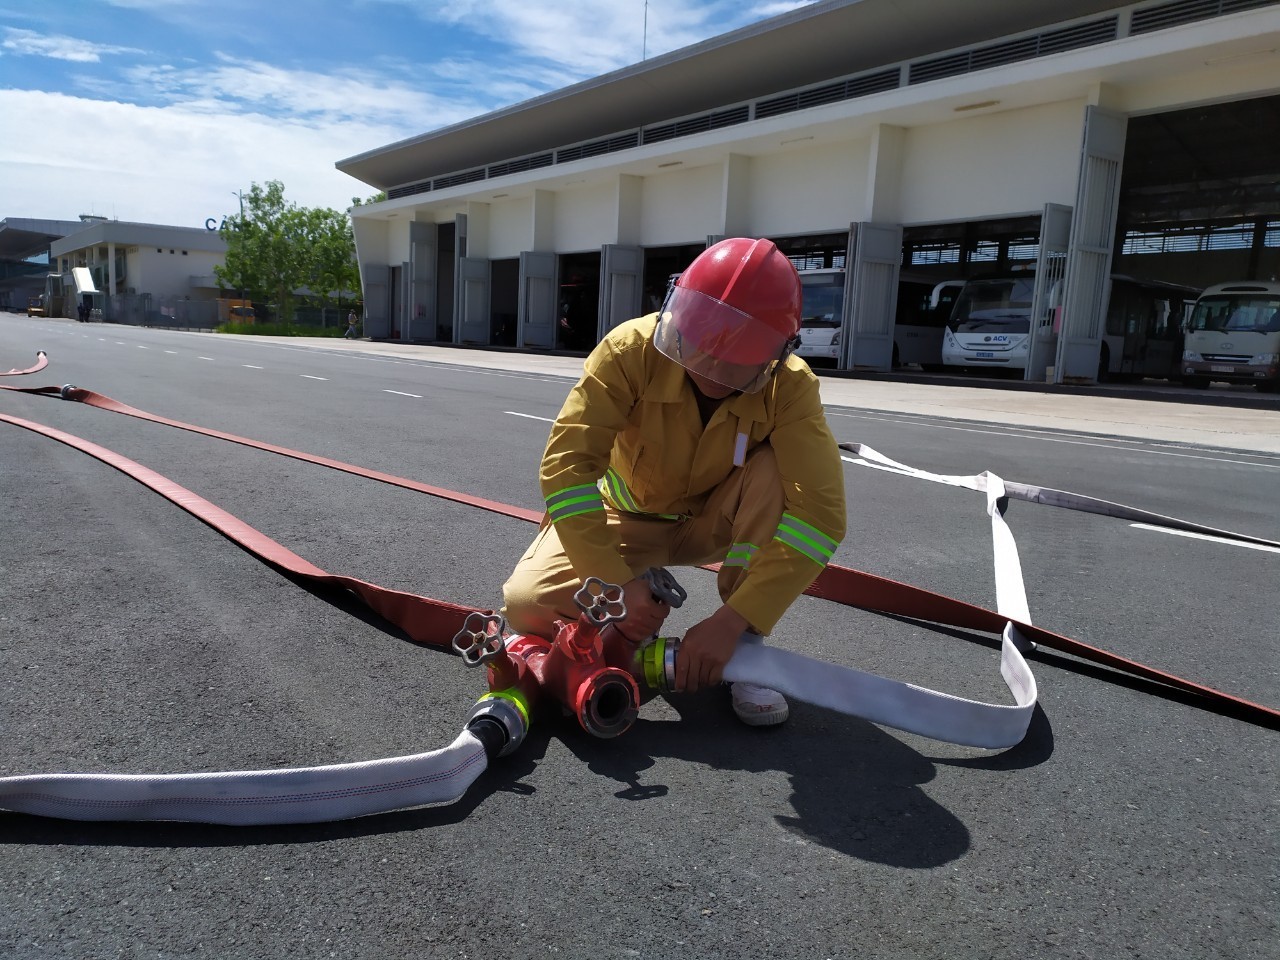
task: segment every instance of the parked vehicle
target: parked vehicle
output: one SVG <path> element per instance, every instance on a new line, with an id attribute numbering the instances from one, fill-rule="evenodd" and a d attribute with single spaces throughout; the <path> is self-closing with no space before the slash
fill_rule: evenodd
<path id="1" fill-rule="evenodd" d="M 1183 382 L 1202 389 L 1212 381 L 1254 384 L 1259 391 L 1274 392 L 1280 385 L 1280 284 L 1264 282 L 1231 282 L 1208 287 L 1197 300 L 1185 333 L 1182 358 Z"/>
<path id="2" fill-rule="evenodd" d="M 1110 277 L 1108 305 L 1099 348 L 1097 380 L 1118 377 L 1150 377 L 1170 379 L 1179 377 L 1178 345 L 1187 310 L 1198 294 L 1195 288 L 1115 274 Z M 1035 289 L 1035 271 L 1029 270 L 1009 275 L 968 280 L 956 300 L 944 339 L 943 362 L 952 367 L 990 367 L 1025 371 L 1030 350 L 1032 301 Z M 1039 319 L 1042 336 L 1055 336 L 1060 332 L 1062 295 L 1059 283 L 1048 292 L 1044 313 Z"/>
<path id="3" fill-rule="evenodd" d="M 800 271 L 803 296 L 801 323 L 799 333 L 800 343 L 795 352 L 812 365 L 834 366 L 838 363 L 840 352 L 840 338 L 843 319 L 845 271 L 839 268 Z"/>
<path id="4" fill-rule="evenodd" d="M 922 370 L 935 372 L 943 369 L 942 352 L 943 336 L 955 301 L 964 284 L 961 280 L 934 281 L 930 279 L 917 279 L 900 273 L 894 331 L 893 364 L 895 368 L 912 364 L 919 365 Z"/>
<path id="5" fill-rule="evenodd" d="M 27 303 L 27 316 L 45 316 L 46 312 L 43 297 L 29 297 Z"/>

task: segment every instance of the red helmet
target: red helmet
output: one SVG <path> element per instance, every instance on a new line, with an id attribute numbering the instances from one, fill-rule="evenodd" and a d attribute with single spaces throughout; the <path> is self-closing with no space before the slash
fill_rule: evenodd
<path id="1" fill-rule="evenodd" d="M 732 238 L 719 242 L 701 253 L 676 281 L 662 309 L 654 343 L 662 353 L 694 373 L 744 393 L 756 392 L 765 385 L 777 361 L 784 360 L 799 329 L 802 303 L 801 283 L 792 262 L 768 239 Z"/>

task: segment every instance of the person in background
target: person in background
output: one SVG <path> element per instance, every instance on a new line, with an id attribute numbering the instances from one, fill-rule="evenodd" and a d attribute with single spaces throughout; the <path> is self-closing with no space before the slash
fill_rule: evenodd
<path id="1" fill-rule="evenodd" d="M 795 268 L 771 241 L 733 237 L 707 248 L 674 282 L 660 311 L 616 326 L 590 353 L 550 432 L 539 474 L 547 511 L 539 532 L 504 586 L 504 613 L 513 631 L 551 638 L 555 621 L 577 619 L 573 596 L 587 576 L 622 585 L 628 617 L 617 626 L 628 640 L 639 645 L 656 634 L 671 608 L 652 594 L 643 574 L 651 567 L 721 563 L 717 584 L 721 605 L 686 632 L 677 658 L 676 687 L 690 693 L 721 683 L 723 669 L 740 642 L 760 642 L 830 560 L 845 533 L 844 477 L 839 451 L 826 421 L 817 379 L 804 362 L 793 356 L 801 314 L 801 286 Z M 731 699 L 736 715 L 751 726 L 782 723 L 790 712 L 784 696 L 766 687 L 735 682 Z"/>
<path id="2" fill-rule="evenodd" d="M 356 313 L 353 309 L 347 316 L 347 328 L 344 334 L 344 338 L 349 339 L 358 338 L 357 328 L 358 320 Z"/>

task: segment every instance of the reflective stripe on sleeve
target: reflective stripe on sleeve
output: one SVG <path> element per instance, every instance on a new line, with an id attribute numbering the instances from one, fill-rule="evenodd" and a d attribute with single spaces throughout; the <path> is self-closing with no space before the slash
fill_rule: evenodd
<path id="1" fill-rule="evenodd" d="M 827 566 L 839 544 L 812 526 L 790 514 L 784 513 L 774 538 L 802 554 L 821 566 Z"/>
<path id="2" fill-rule="evenodd" d="M 744 542 L 739 542 L 731 545 L 721 566 L 732 567 L 748 567 L 752 558 L 758 549 L 755 545 Z"/>
<path id="3" fill-rule="evenodd" d="M 546 499 L 547 515 L 553 524 L 570 517 L 589 512 L 604 510 L 604 504 L 598 488 L 593 485 L 588 484 L 564 488 Z"/>
<path id="4" fill-rule="evenodd" d="M 613 501 L 623 510 L 633 513 L 641 513 L 628 487 L 616 470 L 610 467 L 606 471 L 602 481 Z"/>

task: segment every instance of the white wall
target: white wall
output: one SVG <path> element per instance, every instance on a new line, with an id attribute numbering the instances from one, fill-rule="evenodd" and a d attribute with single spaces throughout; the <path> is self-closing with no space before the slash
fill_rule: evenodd
<path id="1" fill-rule="evenodd" d="M 661 246 L 703 241 L 708 234 L 717 233 L 723 218 L 723 167 L 717 164 L 699 166 L 677 172 L 643 178 L 643 206 L 640 212 L 640 244 L 644 246 Z"/>
<path id="2" fill-rule="evenodd" d="M 534 249 L 533 230 L 533 198 L 510 199 L 490 203 L 489 230 L 489 255 L 491 259 L 516 258 L 521 252 Z"/>
<path id="3" fill-rule="evenodd" d="M 598 251 L 604 243 L 613 242 L 617 233 L 617 188 L 614 180 L 568 187 L 557 194 L 554 215 L 555 250 L 560 253 Z"/>
<path id="4" fill-rule="evenodd" d="M 211 275 L 214 267 L 224 265 L 224 255 L 201 251 L 190 251 L 183 257 L 181 248 L 162 247 L 159 253 L 155 246 L 139 246 L 136 254 L 127 254 L 126 275 L 126 288 L 134 289 L 139 294 L 150 294 L 154 297 L 207 297 L 207 293 L 195 294 L 190 283 L 192 276 Z"/>
<path id="5" fill-rule="evenodd" d="M 930 126 L 911 128 L 906 131 L 903 171 L 902 222 L 906 224 L 986 218 L 1000 215 L 1040 211 L 1047 202 L 1074 205 L 1083 126 L 1084 102 L 1070 101 L 996 113 Z"/>
<path id="6" fill-rule="evenodd" d="M 863 218 L 868 167 L 869 140 L 861 139 L 752 158 L 750 165 L 750 211 L 746 220 L 748 233 L 757 236 L 828 232 L 832 230 L 847 230 L 850 222 Z"/>

